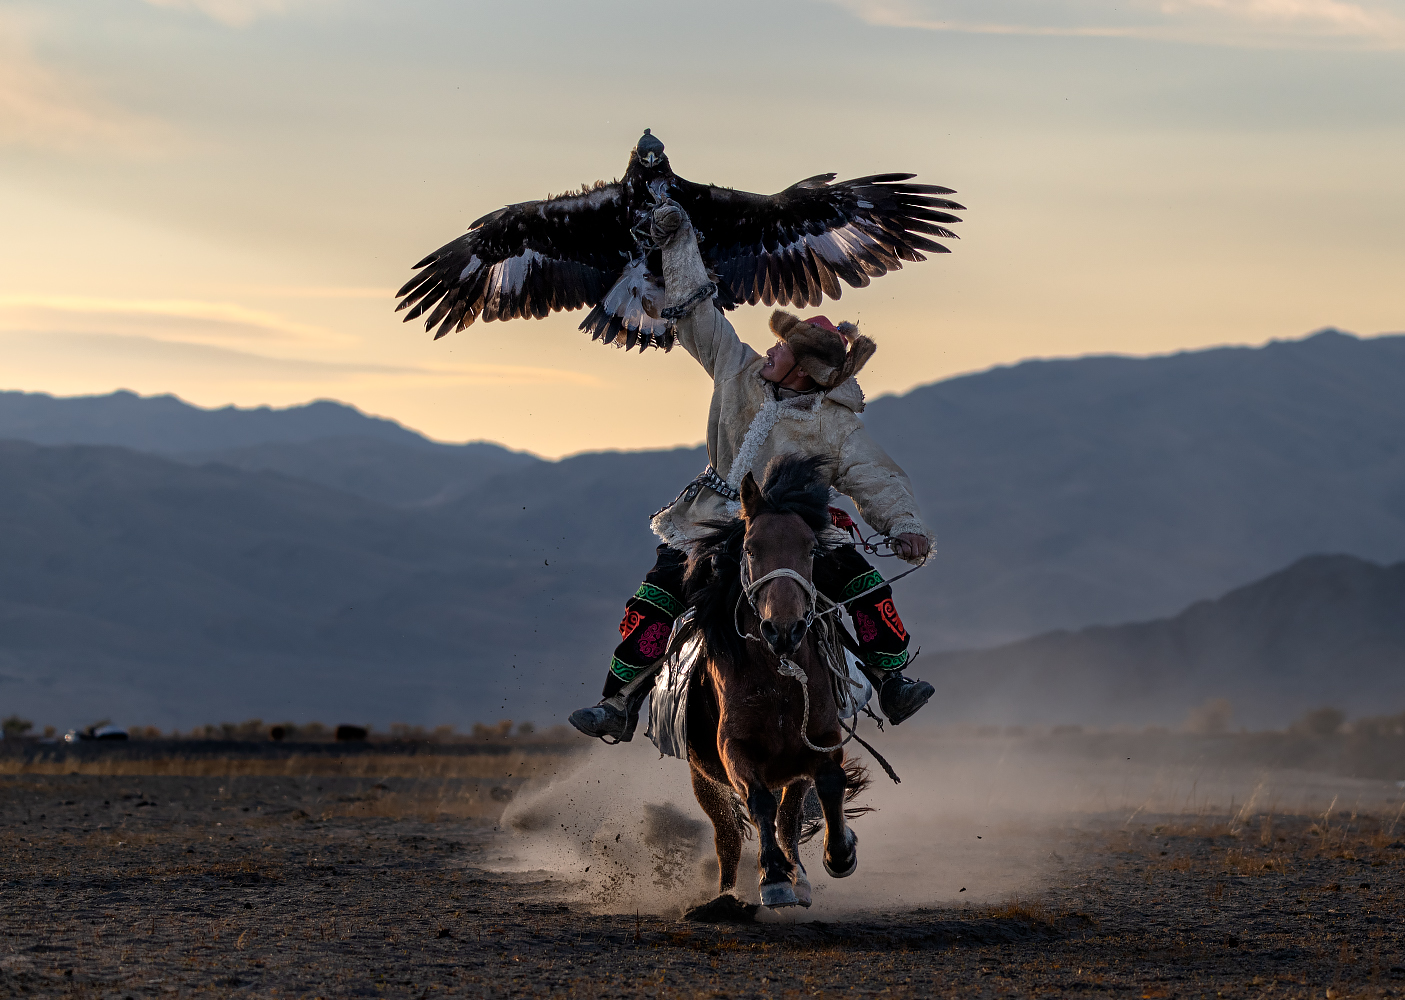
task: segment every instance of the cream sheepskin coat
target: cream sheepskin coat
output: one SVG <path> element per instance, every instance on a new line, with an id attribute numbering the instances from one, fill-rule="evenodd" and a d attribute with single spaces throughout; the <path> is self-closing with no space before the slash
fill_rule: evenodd
<path id="1" fill-rule="evenodd" d="M 774 386 L 759 375 L 766 358 L 740 340 L 731 324 L 708 297 L 677 321 L 678 343 L 701 364 L 714 383 L 708 421 L 707 448 L 711 466 L 737 490 L 748 471 L 759 480 L 769 460 L 780 455 L 822 455 L 834 459 L 831 487 L 852 499 L 865 522 L 885 535 L 918 534 L 936 541 L 922 520 L 908 476 L 869 436 L 860 417 L 866 403 L 857 381 L 852 377 L 833 390 L 776 400 Z M 691 500 L 681 497 L 655 517 L 651 527 L 666 544 L 685 550 L 706 532 L 700 523 L 736 515 L 740 505 L 705 487 Z M 698 250 L 695 231 L 687 220 L 664 244 L 663 259 L 667 307 L 685 301 L 710 280 Z"/>

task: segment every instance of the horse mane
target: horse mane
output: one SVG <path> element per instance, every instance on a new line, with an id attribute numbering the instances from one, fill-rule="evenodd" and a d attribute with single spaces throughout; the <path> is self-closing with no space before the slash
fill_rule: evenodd
<path id="1" fill-rule="evenodd" d="M 832 523 L 829 507 L 830 490 L 828 473 L 834 465 L 833 460 L 822 456 L 779 456 L 768 463 L 764 472 L 761 493 L 765 512 L 799 515 L 818 537 Z"/>
<path id="2" fill-rule="evenodd" d="M 745 657 L 744 641 L 737 633 L 734 614 L 743 594 L 740 577 L 742 546 L 747 524 L 739 517 L 702 523 L 709 532 L 696 542 L 688 561 L 684 579 L 685 600 L 693 610 L 693 617 L 680 628 L 680 641 L 701 635 L 704 655 L 712 659 L 725 659 L 737 664 Z M 831 524 L 829 475 L 832 460 L 821 456 L 779 456 L 767 464 L 760 489 L 763 507 L 766 513 L 794 514 L 802 518 L 819 539 Z"/>

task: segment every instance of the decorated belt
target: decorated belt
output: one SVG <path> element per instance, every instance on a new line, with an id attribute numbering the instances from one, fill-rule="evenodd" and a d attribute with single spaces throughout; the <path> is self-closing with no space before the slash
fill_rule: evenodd
<path id="1" fill-rule="evenodd" d="M 718 474 L 714 467 L 709 464 L 702 473 L 693 479 L 671 502 L 652 515 L 656 517 L 682 500 L 693 501 L 705 488 L 710 489 L 730 501 L 740 501 L 740 493 Z"/>

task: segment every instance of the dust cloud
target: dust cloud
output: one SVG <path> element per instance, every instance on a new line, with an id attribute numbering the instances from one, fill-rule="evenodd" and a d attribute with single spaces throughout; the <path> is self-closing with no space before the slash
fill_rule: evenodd
<path id="1" fill-rule="evenodd" d="M 878 809 L 852 822 L 859 839 L 859 871 L 842 881 L 827 876 L 820 861 L 821 837 L 802 847 L 802 858 L 814 887 L 814 906 L 767 913 L 761 919 L 812 920 L 861 911 L 994 903 L 1037 896 L 1054 879 L 1074 881 L 1091 832 L 1187 815 L 1240 817 L 1270 813 L 1309 814 L 1331 808 L 1394 812 L 1403 794 L 1395 782 L 1351 779 L 1244 762 L 1220 746 L 1165 742 L 1136 737 L 987 737 L 917 728 L 866 736 L 888 758 L 903 780 L 895 786 L 861 749 L 855 755 L 869 764 L 873 783 L 858 802 Z M 574 767 L 522 789 L 502 818 L 504 836 L 488 867 L 505 871 L 543 871 L 570 884 L 575 901 L 601 912 L 671 915 L 717 894 L 711 825 L 693 800 L 686 762 L 660 756 L 641 734 L 632 744 L 595 748 L 581 755 Z M 757 901 L 754 842 L 749 842 L 737 886 L 742 898 Z"/>

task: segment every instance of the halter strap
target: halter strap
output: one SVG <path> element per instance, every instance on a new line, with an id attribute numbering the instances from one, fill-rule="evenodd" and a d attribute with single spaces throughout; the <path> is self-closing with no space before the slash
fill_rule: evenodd
<path id="1" fill-rule="evenodd" d="M 813 584 L 797 571 L 787 568 L 781 568 L 771 571 L 758 580 L 747 582 L 745 565 L 743 562 L 742 579 L 743 587 L 749 601 L 754 604 L 754 594 L 765 584 L 775 579 L 786 577 L 790 578 L 798 582 L 812 605 L 815 604 L 817 591 Z"/>
<path id="2" fill-rule="evenodd" d="M 748 579 L 746 563 L 743 559 L 741 566 L 741 581 L 743 588 L 743 594 L 754 612 L 758 613 L 755 601 L 755 595 L 763 585 L 779 578 L 791 578 L 799 584 L 806 595 L 808 605 L 804 620 L 807 628 L 812 625 L 817 613 L 822 614 L 836 606 L 831 600 L 817 590 L 812 582 L 793 569 L 781 568 L 769 572 L 754 582 Z M 821 602 L 830 606 L 825 612 L 819 612 L 818 607 Z M 738 629 L 738 633 L 744 637 L 750 637 Z"/>

